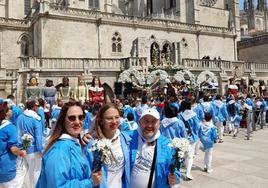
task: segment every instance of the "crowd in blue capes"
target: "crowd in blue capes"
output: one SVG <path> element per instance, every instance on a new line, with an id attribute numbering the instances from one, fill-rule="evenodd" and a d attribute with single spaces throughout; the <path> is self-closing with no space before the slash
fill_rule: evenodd
<path id="1" fill-rule="evenodd" d="M 43 148 L 43 129 L 41 119 L 39 115 L 35 112 L 31 110 L 25 110 L 24 113 L 19 116 L 17 120 L 17 123 L 18 135 L 20 139 L 24 134 L 28 134 L 32 136 L 33 138 L 32 144 L 27 150 L 27 154 L 29 154 L 37 152 L 42 152 Z M 21 143 L 21 141 L 19 138 L 19 142 Z"/>
<path id="2" fill-rule="evenodd" d="M 36 188 L 75 188 L 73 187 L 80 188 L 90 188 L 94 186 L 92 180 L 90 176 L 91 172 L 88 162 L 83 156 L 80 144 L 79 145 L 79 140 L 74 138 L 67 134 L 63 134 L 49 150 L 45 154 L 42 159 L 42 168 L 41 172 Z"/>
<path id="3" fill-rule="evenodd" d="M 208 122 L 200 122 L 200 127 L 198 133 L 201 143 L 202 143 L 205 150 L 208 149 L 212 148 L 214 144 L 214 142 L 217 138 L 217 132 L 212 120 Z"/>
<path id="4" fill-rule="evenodd" d="M 15 178 L 16 174 L 16 160 L 17 156 L 12 153 L 10 149 L 14 146 L 18 146 L 18 140 L 16 132 L 17 132 L 15 125 L 10 122 L 6 120 L 5 120 L 1 123 L 0 128 L 0 183 L 8 182 Z"/>
<path id="5" fill-rule="evenodd" d="M 130 168 L 129 144 L 130 138 L 127 133 L 122 132 L 120 133 L 120 137 L 121 147 L 123 152 L 125 164 L 124 166 L 124 170 L 122 178 L 122 188 L 129 188 L 130 186 Z M 89 163 L 90 170 L 93 171 L 94 171 L 94 159 L 97 159 L 98 157 L 96 152 L 89 152 L 88 149 L 91 148 L 92 144 L 92 142 L 89 142 L 89 143 L 85 148 L 84 152 L 87 159 Z M 108 168 L 106 164 L 104 164 L 101 170 L 102 172 L 102 181 L 100 185 L 94 187 L 103 188 L 107 188 L 109 187 L 107 182 L 108 172 Z"/>
<path id="6" fill-rule="evenodd" d="M 157 154 L 156 161 L 155 166 L 156 164 L 155 171 L 155 179 L 153 187 L 156 188 L 169 188 L 170 186 L 167 179 L 169 173 L 169 165 L 172 164 L 172 157 L 175 151 L 175 150 L 170 147 L 166 146 L 170 143 L 170 140 L 165 137 L 166 136 L 160 135 L 160 137 L 156 140 L 157 144 L 156 143 L 157 150 L 156 148 Z M 132 171 L 133 167 L 134 167 L 138 149 L 138 146 L 139 134 L 137 130 L 129 132 L 128 132 L 131 139 L 129 142 L 130 154 L 130 171 Z M 176 184 L 179 184 L 181 175 L 181 173 L 176 169 L 174 173 L 176 177 Z"/>

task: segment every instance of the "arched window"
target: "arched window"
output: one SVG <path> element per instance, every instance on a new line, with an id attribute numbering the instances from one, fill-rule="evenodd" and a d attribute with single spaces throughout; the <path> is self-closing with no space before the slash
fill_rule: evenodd
<path id="1" fill-rule="evenodd" d="M 117 53 L 123 52 L 122 51 L 122 40 L 120 34 L 117 32 L 115 32 L 112 38 L 112 52 Z"/>
<path id="2" fill-rule="evenodd" d="M 21 56 L 29 56 L 29 39 L 25 36 L 24 35 L 21 39 L 20 44 L 21 42 Z"/>

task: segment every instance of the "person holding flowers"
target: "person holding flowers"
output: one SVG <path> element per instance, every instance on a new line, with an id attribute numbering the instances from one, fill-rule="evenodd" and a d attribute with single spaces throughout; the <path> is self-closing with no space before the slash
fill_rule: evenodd
<path id="1" fill-rule="evenodd" d="M 106 104 L 101 107 L 96 117 L 95 125 L 92 132 L 90 134 L 94 137 L 95 141 L 91 142 L 93 140 L 86 140 L 88 143 L 85 153 L 90 164 L 92 170 L 97 172 L 101 170 L 103 175 L 102 181 L 99 187 L 102 188 L 112 187 L 121 188 L 130 188 L 130 173 L 129 150 L 128 144 L 130 139 L 127 134 L 120 132 L 119 128 L 120 124 L 120 111 L 115 104 Z M 87 135 L 83 138 L 87 137 Z"/>
<path id="2" fill-rule="evenodd" d="M 102 173 L 92 173 L 90 170 L 89 165 L 83 153 L 83 148 L 80 144 L 81 140 L 80 138 L 80 134 L 83 128 L 83 121 L 85 117 L 85 113 L 82 106 L 79 102 L 72 101 L 67 103 L 63 106 L 58 118 L 55 129 L 50 138 L 43 154 L 42 163 L 42 168 L 40 176 L 37 183 L 37 188 L 54 188 L 64 187 L 91 188 L 100 183 L 102 177 Z"/>
<path id="3" fill-rule="evenodd" d="M 159 128 L 160 126 L 160 116 L 157 109 L 148 109 L 144 110 L 141 116 L 138 129 L 128 133 L 131 138 L 129 146 L 130 148 L 131 175 L 131 188 L 152 187 L 156 188 L 177 187 L 179 184 L 181 175 L 177 165 L 175 163 L 175 168 L 170 172 L 170 166 L 173 165 L 173 157 L 175 150 L 171 147 L 167 147 L 170 142 L 167 138 L 160 134 Z"/>
<path id="4" fill-rule="evenodd" d="M 17 156 L 23 157 L 27 154 L 25 150 L 20 150 L 18 146 L 17 130 L 16 129 L 15 125 L 11 123 L 8 119 L 12 116 L 12 110 L 9 108 L 7 103 L 4 103 L 0 105 L 0 186 L 1 188 L 5 188 L 12 187 L 21 188 L 23 184 L 24 177 L 25 176 L 21 177 L 16 173 L 16 160 Z"/>
<path id="5" fill-rule="evenodd" d="M 32 143 L 27 149 L 27 155 L 25 156 L 26 160 L 25 159 L 26 162 L 24 166 L 28 167 L 28 175 L 30 187 L 32 188 L 36 186 L 36 183 L 40 174 L 41 166 L 41 153 L 43 149 L 43 134 L 42 130 L 43 130 L 40 116 L 37 114 L 39 106 L 39 103 L 35 100 L 30 100 L 26 102 L 26 110 L 18 117 L 17 122 L 17 128 L 18 132 L 19 142 L 21 144 L 24 142 L 22 141 L 23 135 L 27 134 L 31 136 L 32 138 Z"/>

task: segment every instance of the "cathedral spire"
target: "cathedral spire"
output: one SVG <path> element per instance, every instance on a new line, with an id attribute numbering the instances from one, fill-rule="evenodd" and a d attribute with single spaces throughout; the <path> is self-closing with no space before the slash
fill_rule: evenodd
<path id="1" fill-rule="evenodd" d="M 265 9 L 265 3 L 266 5 L 265 0 L 258 0 L 257 5 L 257 10 L 262 11 L 262 13 Z"/>

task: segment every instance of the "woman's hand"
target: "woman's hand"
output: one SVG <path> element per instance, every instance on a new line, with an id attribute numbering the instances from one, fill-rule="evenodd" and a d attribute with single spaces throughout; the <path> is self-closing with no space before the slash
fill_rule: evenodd
<path id="1" fill-rule="evenodd" d="M 25 157 L 27 153 L 25 150 L 20 150 L 18 154 L 20 157 Z"/>
<path id="2" fill-rule="evenodd" d="M 84 134 L 84 135 L 81 140 L 81 142 L 82 146 L 86 146 L 89 142 L 89 140 L 93 138 L 89 133 L 88 133 Z"/>
<path id="3" fill-rule="evenodd" d="M 99 172 L 92 173 L 91 178 L 92 176 L 93 183 L 95 186 L 100 184 L 102 179 L 102 171 L 97 171 Z"/>
<path id="4" fill-rule="evenodd" d="M 176 176 L 174 174 L 170 173 L 168 176 L 168 181 L 170 186 L 171 185 L 172 186 L 176 184 Z"/>

